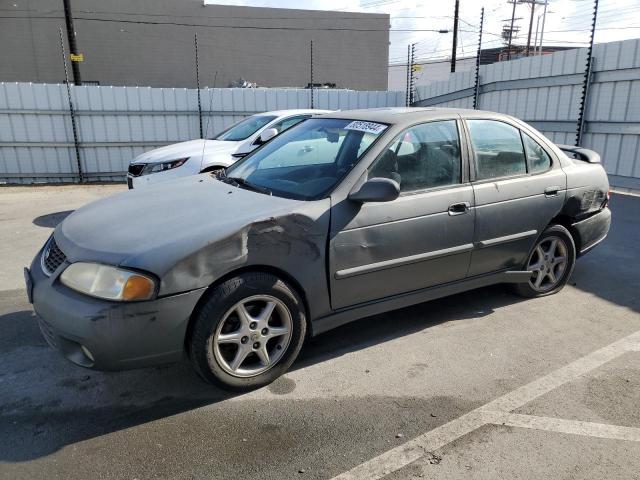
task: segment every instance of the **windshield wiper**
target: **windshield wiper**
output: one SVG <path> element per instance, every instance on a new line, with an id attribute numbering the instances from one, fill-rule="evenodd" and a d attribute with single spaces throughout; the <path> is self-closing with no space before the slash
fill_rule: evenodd
<path id="1" fill-rule="evenodd" d="M 244 188 L 250 190 L 269 195 L 272 195 L 272 191 L 268 188 L 256 185 L 246 181 L 244 178 L 238 177 L 230 177 L 225 175 L 223 181 L 236 184 L 236 186 Z"/>

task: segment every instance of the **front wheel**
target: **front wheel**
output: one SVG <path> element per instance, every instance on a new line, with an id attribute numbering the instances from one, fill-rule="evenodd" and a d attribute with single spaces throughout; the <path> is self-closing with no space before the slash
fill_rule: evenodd
<path id="1" fill-rule="evenodd" d="M 303 304 L 298 294 L 282 280 L 270 274 L 257 272 L 243 274 L 228 280 L 213 289 L 196 315 L 190 343 L 190 357 L 194 368 L 204 380 L 230 390 L 247 390 L 261 387 L 270 383 L 287 371 L 298 355 L 306 334 L 306 319 Z"/>
<path id="2" fill-rule="evenodd" d="M 209 167 L 204 169 L 199 173 L 208 173 L 215 177 L 219 176 L 219 175 L 223 170 L 224 172 L 224 167 Z"/>
<path id="3" fill-rule="evenodd" d="M 539 297 L 554 294 L 561 290 L 568 282 L 575 264 L 576 253 L 575 244 L 570 233 L 563 225 L 552 225 L 547 227 L 537 241 L 528 259 L 525 269 L 533 272 L 530 280 L 526 283 L 518 284 L 514 286 L 516 293 L 525 297 Z"/>

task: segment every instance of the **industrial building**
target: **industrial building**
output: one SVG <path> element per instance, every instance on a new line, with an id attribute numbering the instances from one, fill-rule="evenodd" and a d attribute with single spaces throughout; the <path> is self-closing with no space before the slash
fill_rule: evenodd
<path id="1" fill-rule="evenodd" d="M 386 90 L 389 41 L 389 14 L 379 14 L 207 5 L 199 0 L 70 0 L 71 11 L 76 37 L 80 76 L 84 84 L 168 87 L 195 87 L 196 80 L 194 34 L 198 37 L 200 84 L 206 86 L 229 87 L 240 80 L 265 87 L 305 87 L 311 82 L 311 41 L 313 41 L 313 84 L 334 84 L 338 88 L 362 90 Z M 68 52 L 64 4 L 63 0 L 13 0 L 4 4 L 0 21 L 0 81 L 55 83 L 64 81 L 59 29 L 63 31 L 64 42 Z"/>

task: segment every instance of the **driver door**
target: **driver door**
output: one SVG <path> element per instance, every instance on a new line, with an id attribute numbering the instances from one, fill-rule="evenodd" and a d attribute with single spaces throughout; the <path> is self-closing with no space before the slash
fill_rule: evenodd
<path id="1" fill-rule="evenodd" d="M 373 163 L 367 172 L 368 178 L 379 177 L 391 178 L 400 184 L 401 194 L 395 201 L 381 203 L 366 203 L 359 206 L 348 199 L 333 206 L 329 259 L 331 302 L 334 310 L 463 279 L 467 275 L 473 244 L 475 214 L 473 190 L 468 180 L 467 153 L 460 139 L 461 125 L 459 119 L 428 122 L 411 127 L 397 136 Z"/>

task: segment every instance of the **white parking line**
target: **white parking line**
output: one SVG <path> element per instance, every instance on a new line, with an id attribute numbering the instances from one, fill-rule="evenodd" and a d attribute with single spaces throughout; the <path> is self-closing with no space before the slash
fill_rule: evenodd
<path id="1" fill-rule="evenodd" d="M 515 427 L 525 428 L 571 434 L 619 440 L 640 442 L 640 428 L 629 427 L 589 422 L 562 419 L 509 413 L 496 412 L 497 418 L 493 423 Z"/>
<path id="2" fill-rule="evenodd" d="M 372 480 L 379 479 L 421 458 L 428 452 L 432 452 L 473 431 L 487 424 L 500 424 L 606 438 L 625 440 L 640 441 L 640 429 L 593 423 L 513 414 L 509 413 L 556 388 L 576 379 L 629 351 L 640 351 L 640 330 L 624 338 L 591 353 L 553 372 L 490 402 L 454 420 L 415 438 L 337 476 L 332 480 Z"/>

